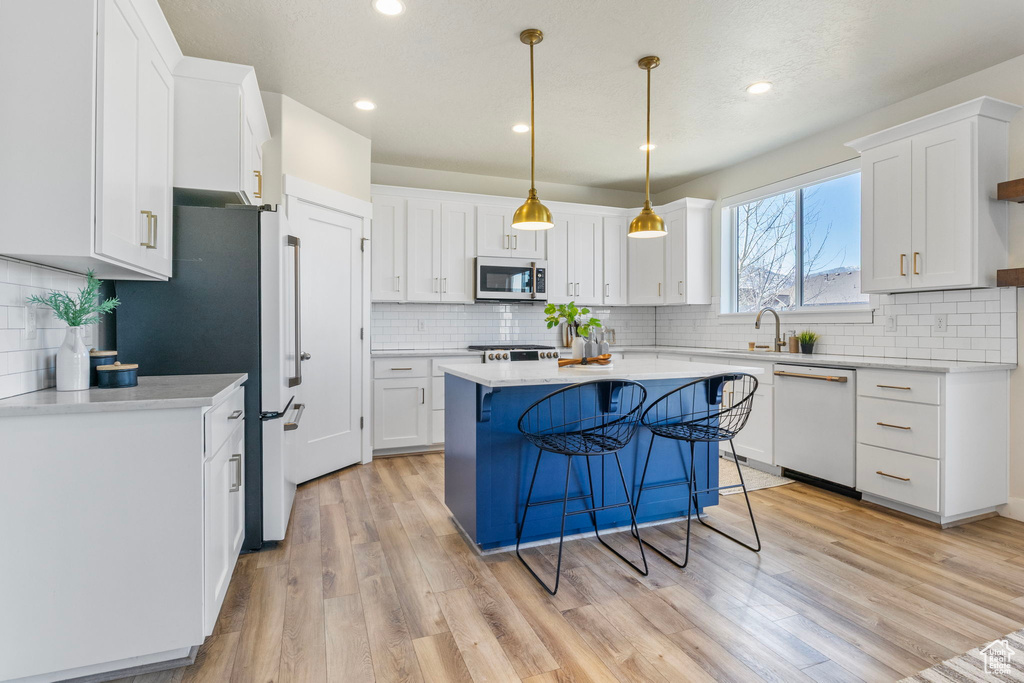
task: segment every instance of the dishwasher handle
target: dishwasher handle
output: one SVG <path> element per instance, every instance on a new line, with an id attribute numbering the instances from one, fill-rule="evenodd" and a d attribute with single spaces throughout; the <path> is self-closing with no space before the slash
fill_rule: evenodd
<path id="1" fill-rule="evenodd" d="M 827 375 L 818 375 L 806 373 L 800 373 L 776 370 L 774 372 L 774 376 L 789 377 L 840 383 L 847 383 L 849 378 L 845 376 Z"/>

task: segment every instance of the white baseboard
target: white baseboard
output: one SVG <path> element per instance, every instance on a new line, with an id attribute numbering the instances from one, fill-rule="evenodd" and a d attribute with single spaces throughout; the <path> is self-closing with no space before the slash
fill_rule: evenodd
<path id="1" fill-rule="evenodd" d="M 1024 498 L 1016 497 L 1010 497 L 1005 505 L 1001 506 L 997 510 L 1000 516 L 1024 522 Z"/>

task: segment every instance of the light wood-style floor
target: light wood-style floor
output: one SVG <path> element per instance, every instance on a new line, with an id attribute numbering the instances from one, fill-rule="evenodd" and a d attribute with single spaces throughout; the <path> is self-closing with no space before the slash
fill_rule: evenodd
<path id="1" fill-rule="evenodd" d="M 651 575 L 641 578 L 591 539 L 567 543 L 561 590 L 549 598 L 511 554 L 479 558 L 456 531 L 442 502 L 443 462 L 441 454 L 386 459 L 350 468 L 299 488 L 286 541 L 273 549 L 240 557 L 215 634 L 205 642 L 193 667 L 135 678 L 134 683 L 165 681 L 346 681 L 725 681 L 883 681 L 901 678 L 1024 626 L 1024 524 L 997 517 L 945 530 L 800 484 L 751 493 L 765 549 L 759 556 L 697 526 L 689 568 L 680 571 L 650 552 Z M 741 521 L 743 496 L 729 496 L 709 514 L 722 524 Z M 675 525 L 643 530 L 653 540 L 678 544 L 680 530 Z M 553 548 L 531 551 L 534 560 L 553 568 Z"/>

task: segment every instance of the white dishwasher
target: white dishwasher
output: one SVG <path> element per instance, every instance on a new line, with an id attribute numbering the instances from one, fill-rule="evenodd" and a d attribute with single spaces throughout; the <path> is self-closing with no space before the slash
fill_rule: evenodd
<path id="1" fill-rule="evenodd" d="M 814 366 L 778 364 L 774 366 L 775 418 L 775 464 L 790 470 L 851 488 L 855 486 L 856 469 L 855 424 L 856 398 L 856 370 Z"/>

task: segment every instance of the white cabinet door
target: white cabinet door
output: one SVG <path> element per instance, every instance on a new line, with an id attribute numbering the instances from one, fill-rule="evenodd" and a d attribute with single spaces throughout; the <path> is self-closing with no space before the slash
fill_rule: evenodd
<path id="1" fill-rule="evenodd" d="M 603 259 L 604 263 L 603 274 L 604 278 L 603 305 L 625 305 L 627 301 L 628 261 L 627 252 L 628 248 L 627 243 L 627 220 L 622 217 L 604 217 L 603 222 Z M 549 237 L 549 250 L 552 244 Z"/>
<path id="2" fill-rule="evenodd" d="M 733 441 L 737 455 L 768 464 L 774 464 L 773 437 L 774 415 L 774 406 L 773 395 L 774 387 L 761 384 L 755 394 L 750 415 L 746 426 L 738 433 Z M 730 452 L 729 442 L 721 444 L 723 452 Z"/>
<path id="3" fill-rule="evenodd" d="M 408 278 L 407 301 L 436 302 L 441 300 L 441 203 L 437 201 L 410 199 L 407 203 L 407 266 Z"/>
<path id="4" fill-rule="evenodd" d="M 137 194 L 139 198 L 137 205 L 153 211 L 152 226 L 147 228 L 142 240 L 148 245 L 143 248 L 141 265 L 147 269 L 164 276 L 171 276 L 172 267 L 173 191 L 173 77 L 153 43 L 147 42 L 143 45 L 139 70 L 138 128 L 139 135 L 137 168 L 138 178 Z"/>
<path id="5" fill-rule="evenodd" d="M 570 251 L 573 256 L 574 299 L 578 304 L 601 305 L 603 297 L 602 292 L 604 280 L 603 271 L 603 230 L 600 216 L 575 216 L 573 228 L 570 234 Z"/>
<path id="6" fill-rule="evenodd" d="M 211 633 L 215 623 L 229 583 L 231 569 L 229 515 L 230 496 L 229 491 L 233 477 L 232 444 L 228 442 L 211 458 L 204 463 L 204 633 Z"/>
<path id="7" fill-rule="evenodd" d="M 159 212 L 160 206 L 139 206 L 137 163 L 140 155 L 140 137 L 138 107 L 140 99 L 140 72 L 149 39 L 139 17 L 128 0 L 104 0 L 102 7 L 97 107 L 98 113 L 97 175 L 99 180 L 96 214 L 96 253 L 134 265 L 140 264 L 150 221 L 141 211 Z"/>
<path id="8" fill-rule="evenodd" d="M 475 297 L 474 282 L 474 260 L 476 249 L 475 207 L 471 204 L 451 202 L 444 202 L 441 207 L 440 254 L 441 290 L 441 301 L 453 303 L 472 303 Z"/>
<path id="9" fill-rule="evenodd" d="M 231 453 L 230 457 L 229 482 L 227 507 L 228 515 L 227 528 L 228 532 L 227 543 L 230 564 L 232 569 L 241 550 L 245 532 L 245 486 L 244 457 L 245 451 L 244 428 L 241 424 L 229 441 Z"/>
<path id="10" fill-rule="evenodd" d="M 505 207 L 478 205 L 477 210 L 477 256 L 483 256 L 500 257 L 513 255 L 510 227 L 513 210 Z"/>
<path id="11" fill-rule="evenodd" d="M 677 209 L 663 214 L 668 235 L 664 238 L 666 242 L 666 270 L 665 303 L 672 304 L 686 303 L 686 291 L 685 282 L 687 275 L 687 234 L 686 209 Z"/>
<path id="12" fill-rule="evenodd" d="M 559 304 L 569 303 L 574 297 L 574 281 L 573 276 L 574 264 L 570 255 L 571 236 L 573 231 L 574 219 L 572 215 L 559 213 L 553 217 L 555 226 L 548 232 L 548 242 L 549 252 L 547 278 L 548 301 L 552 303 Z"/>
<path id="13" fill-rule="evenodd" d="M 861 188 L 862 218 L 862 292 L 891 292 L 911 288 L 912 233 L 911 228 L 912 203 L 911 194 L 911 140 L 905 139 L 864 151 L 861 158 L 862 168 Z"/>
<path id="14" fill-rule="evenodd" d="M 427 445 L 430 441 L 430 429 L 427 400 L 429 377 L 418 378 L 380 379 L 374 380 L 374 449 L 381 449 Z"/>
<path id="15" fill-rule="evenodd" d="M 973 121 L 964 120 L 922 133 L 911 138 L 912 154 L 912 253 L 910 257 L 911 282 L 914 288 L 931 288 L 969 286 L 973 283 L 973 250 L 976 234 L 973 218 Z"/>
<path id="16" fill-rule="evenodd" d="M 518 230 L 510 227 L 511 255 L 521 258 L 546 259 L 546 236 L 549 230 Z"/>
<path id="17" fill-rule="evenodd" d="M 666 251 L 669 247 L 665 238 L 628 238 L 628 300 L 631 305 L 655 305 L 664 303 Z"/>
<path id="18" fill-rule="evenodd" d="M 406 253 L 407 247 L 406 206 L 405 199 L 386 196 L 374 196 L 370 246 L 371 254 L 371 300 L 376 301 L 401 301 L 405 299 L 405 287 Z"/>
<path id="19" fill-rule="evenodd" d="M 247 112 L 243 124 L 243 167 L 241 171 L 245 197 L 249 203 L 255 205 L 262 204 L 263 192 L 263 177 L 262 144 L 254 129 L 255 121 Z"/>

